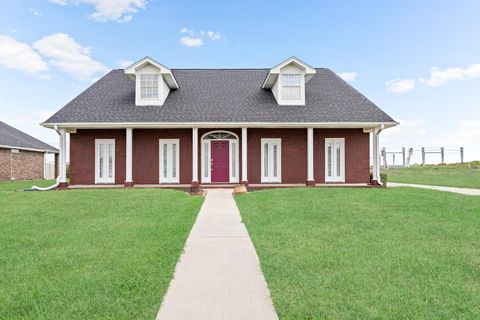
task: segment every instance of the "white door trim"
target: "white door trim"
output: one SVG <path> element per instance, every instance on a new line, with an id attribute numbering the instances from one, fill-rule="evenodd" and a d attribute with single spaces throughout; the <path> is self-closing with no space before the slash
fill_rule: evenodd
<path id="1" fill-rule="evenodd" d="M 281 162 L 282 156 L 281 138 L 261 138 L 261 183 L 281 183 L 282 177 L 282 169 L 281 171 L 282 166 Z M 273 153 L 273 143 L 278 143 L 277 157 L 276 162 L 277 160 L 277 177 L 274 177 L 273 174 L 266 176 L 265 173 L 265 164 L 264 145 L 268 143 L 268 150 L 269 154 L 268 163 L 268 171 L 273 170 L 273 156 L 271 156 Z"/>
<path id="2" fill-rule="evenodd" d="M 211 183 L 211 141 L 229 141 L 229 183 L 239 183 L 239 140 L 238 135 L 232 132 L 223 130 L 215 130 L 205 133 L 201 138 L 201 183 Z M 215 134 L 217 133 L 224 133 L 233 135 L 236 139 L 210 139 L 205 137 L 211 134 Z M 231 144 L 235 144 L 235 149 L 234 151 Z M 235 160 L 235 168 L 233 164 Z M 204 150 L 206 146 L 207 150 Z"/>
<path id="3" fill-rule="evenodd" d="M 111 184 L 115 183 L 115 139 L 95 139 L 95 184 Z M 99 166 L 99 149 L 101 144 L 105 145 L 105 153 L 103 166 L 104 172 L 104 178 L 100 177 L 99 172 L 100 167 Z M 109 143 L 113 145 L 112 150 L 112 176 L 110 179 L 108 176 L 108 147 Z"/>
<path id="4" fill-rule="evenodd" d="M 345 181 L 345 138 L 325 138 L 325 182 L 344 183 Z M 329 174 L 329 169 L 328 164 L 329 158 L 328 149 L 329 145 L 332 149 L 331 150 L 331 174 Z M 340 159 L 338 159 L 337 152 L 338 149 L 340 149 Z M 340 175 L 337 175 L 339 171 Z"/>
<path id="5" fill-rule="evenodd" d="M 172 183 L 179 183 L 180 171 L 179 161 L 180 149 L 180 139 L 159 139 L 159 184 Z M 175 177 L 173 177 L 173 171 L 170 162 L 170 168 L 169 165 L 169 158 L 171 158 L 173 154 L 171 153 L 172 151 L 173 145 L 176 145 L 175 156 L 175 169 L 176 167 Z M 165 177 L 163 176 L 164 170 L 164 144 L 167 144 L 167 176 Z"/>

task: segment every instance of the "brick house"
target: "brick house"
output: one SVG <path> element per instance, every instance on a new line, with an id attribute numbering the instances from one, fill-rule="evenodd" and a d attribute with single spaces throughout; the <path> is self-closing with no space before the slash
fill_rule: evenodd
<path id="1" fill-rule="evenodd" d="M 399 124 L 329 69 L 312 67 L 293 57 L 270 69 L 170 69 L 147 56 L 125 69 L 113 70 L 95 83 L 41 125 L 56 129 L 60 135 L 60 164 L 61 186 L 66 186 L 66 134 L 70 133 L 70 185 L 112 184 L 128 186 L 144 185 L 188 187 L 194 190 L 213 185 L 245 184 L 250 187 L 260 187 L 293 185 L 344 184 L 366 185 L 379 183 L 378 137 L 381 131 Z M 373 151 L 373 180 L 370 179 L 370 139 Z"/>
<path id="2" fill-rule="evenodd" d="M 55 159 L 57 159 L 59 150 L 35 138 L 0 121 L 0 181 L 9 180 L 43 179 L 45 175 L 45 154 L 55 154 Z"/>

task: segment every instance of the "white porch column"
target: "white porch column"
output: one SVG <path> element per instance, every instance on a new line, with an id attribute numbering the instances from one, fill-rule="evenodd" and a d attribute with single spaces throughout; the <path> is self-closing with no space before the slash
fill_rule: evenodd
<path id="1" fill-rule="evenodd" d="M 125 186 L 132 186 L 133 184 L 132 172 L 133 172 L 132 168 L 133 160 L 133 129 L 131 128 L 126 128 L 126 173 Z"/>
<path id="2" fill-rule="evenodd" d="M 311 128 L 307 128 L 307 185 L 314 185 L 314 141 L 313 128 L 309 127 Z"/>
<path id="3" fill-rule="evenodd" d="M 247 142 L 248 138 L 247 133 L 247 128 L 243 126 L 242 131 L 242 142 L 241 140 L 242 146 L 242 170 L 241 183 L 246 184 L 248 184 L 248 161 L 247 157 L 248 147 Z"/>
<path id="4" fill-rule="evenodd" d="M 379 174 L 380 176 L 379 167 L 379 129 L 374 129 L 372 132 L 372 143 L 373 149 L 372 162 L 372 180 L 375 181 L 379 181 Z"/>
<path id="5" fill-rule="evenodd" d="M 63 129 L 59 129 L 59 148 L 60 168 L 60 178 L 59 182 L 64 185 L 67 184 L 66 169 L 66 151 L 67 147 L 66 130 L 62 128 Z"/>
<path id="6" fill-rule="evenodd" d="M 192 128 L 192 183 L 197 183 L 199 182 L 198 177 L 198 128 Z"/>

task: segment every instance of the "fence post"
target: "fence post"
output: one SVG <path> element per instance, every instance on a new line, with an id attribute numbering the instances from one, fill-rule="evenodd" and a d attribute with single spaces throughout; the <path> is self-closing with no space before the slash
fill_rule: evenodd
<path id="1" fill-rule="evenodd" d="M 421 148 L 422 156 L 422 165 L 425 165 L 425 148 L 423 147 Z"/>
<path id="2" fill-rule="evenodd" d="M 387 169 L 388 167 L 387 160 L 387 156 L 386 149 L 384 146 L 381 151 L 382 156 L 383 158 L 384 164 L 384 168 Z"/>
<path id="3" fill-rule="evenodd" d="M 406 158 L 405 147 L 402 147 L 402 157 L 403 167 L 406 167 Z"/>
<path id="4" fill-rule="evenodd" d="M 445 156 L 444 147 L 441 147 L 441 163 L 444 164 L 445 162 Z"/>
<path id="5" fill-rule="evenodd" d="M 460 152 L 461 162 L 463 165 L 464 161 L 464 147 L 460 147 Z"/>

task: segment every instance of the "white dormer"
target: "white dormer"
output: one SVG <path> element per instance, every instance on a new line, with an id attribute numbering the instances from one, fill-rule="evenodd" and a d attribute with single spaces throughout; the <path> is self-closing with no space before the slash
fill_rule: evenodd
<path id="1" fill-rule="evenodd" d="M 179 87 L 170 69 L 162 65 L 150 57 L 146 57 L 141 60 L 126 68 L 124 71 L 136 84 L 135 88 L 136 106 L 162 106 L 171 90 L 178 89 Z"/>
<path id="2" fill-rule="evenodd" d="M 270 70 L 262 86 L 263 89 L 269 89 L 271 90 L 279 105 L 305 105 L 305 84 L 316 74 L 316 70 L 295 57 L 291 57 Z"/>

